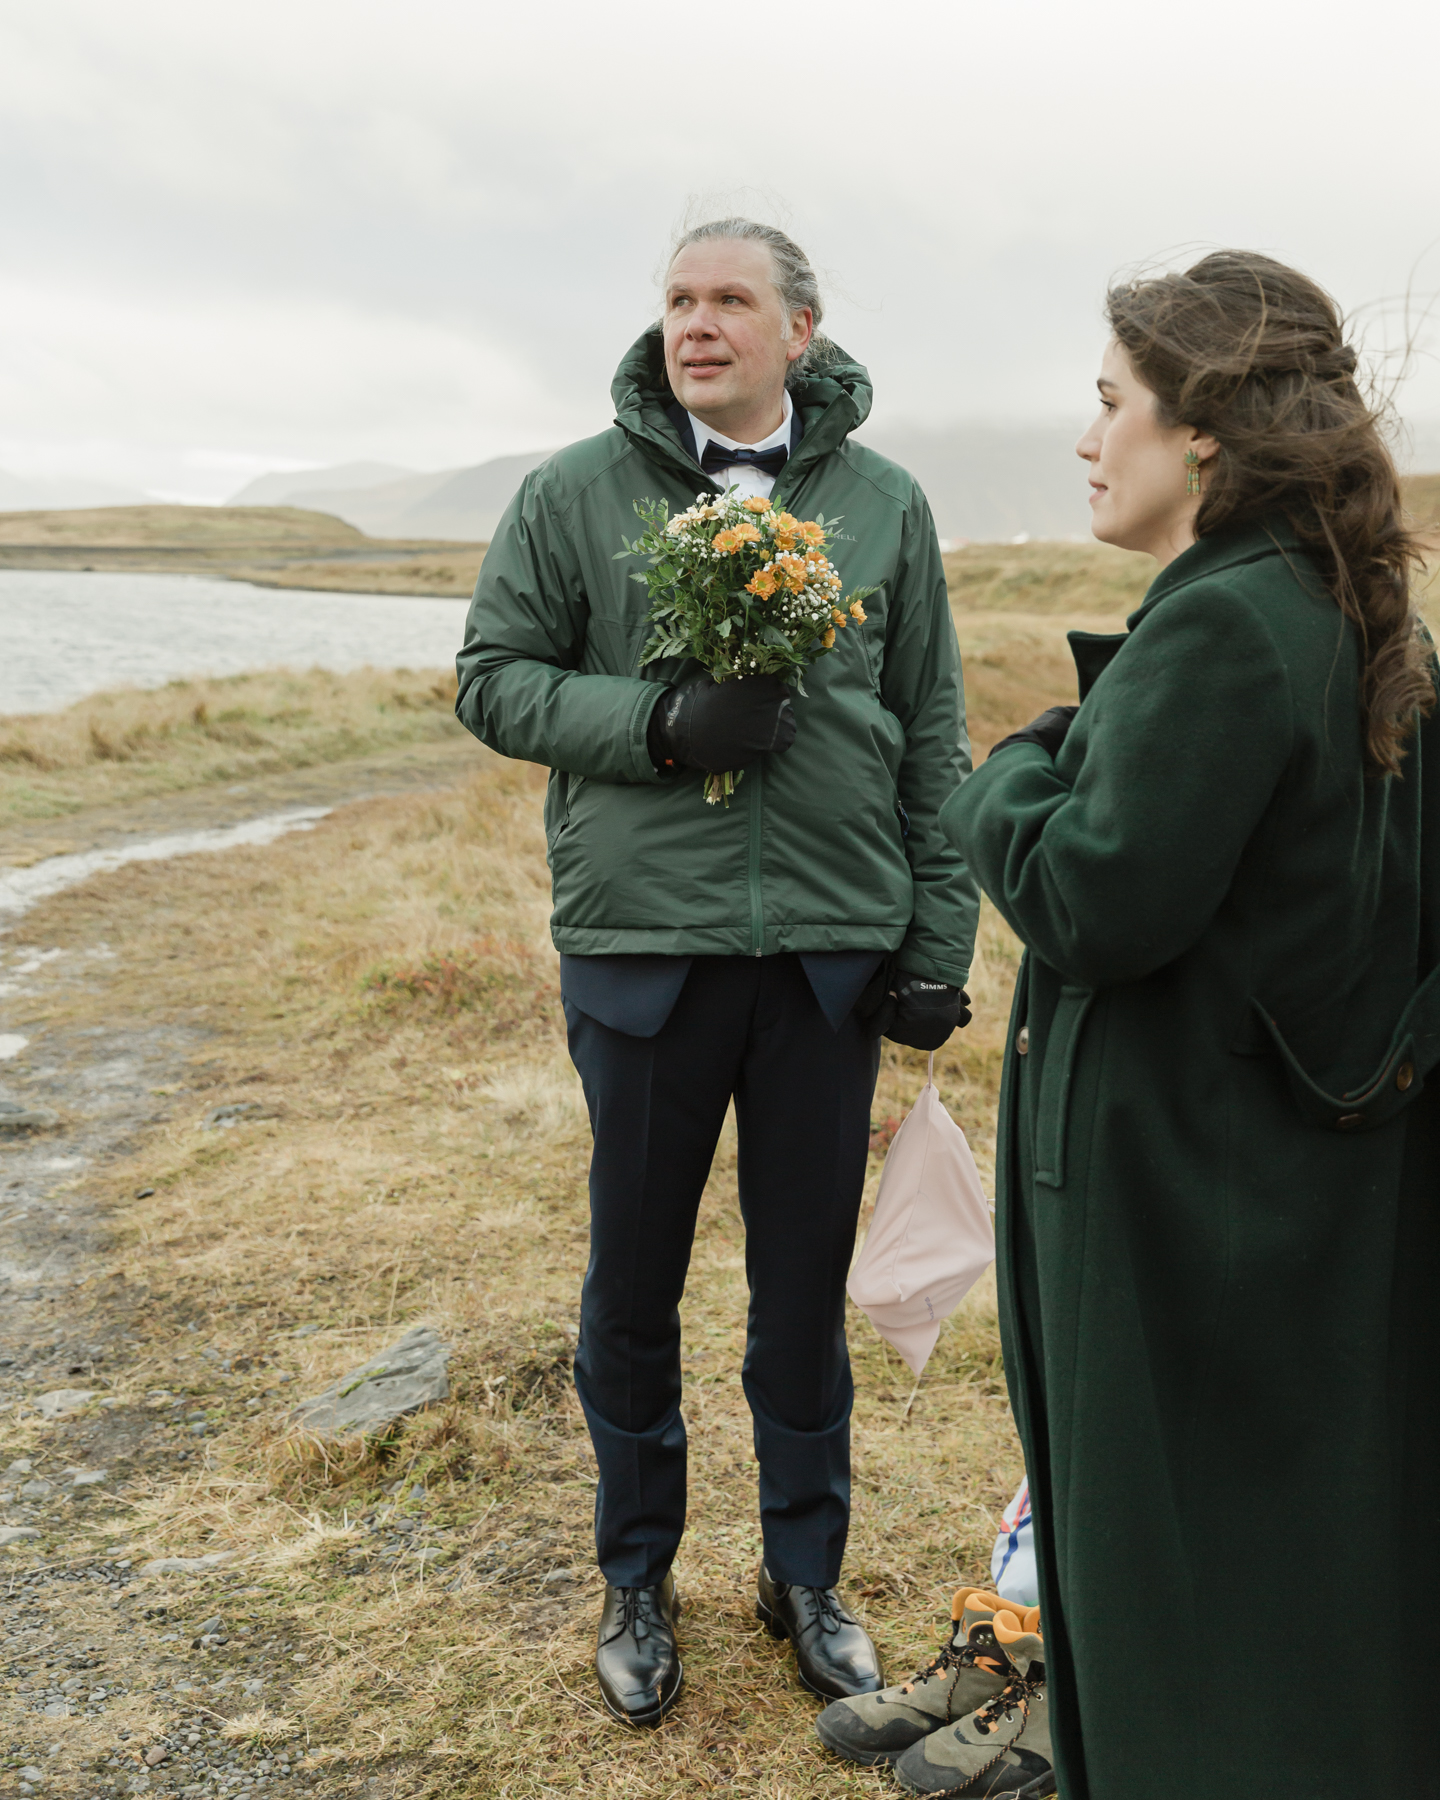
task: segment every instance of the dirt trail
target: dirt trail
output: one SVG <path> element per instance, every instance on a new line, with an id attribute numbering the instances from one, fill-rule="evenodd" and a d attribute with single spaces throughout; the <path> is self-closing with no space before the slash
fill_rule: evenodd
<path id="1" fill-rule="evenodd" d="M 234 783 L 201 787 L 127 803 L 111 803 L 58 817 L 9 824 L 0 829 L 0 867 L 26 867 L 45 857 L 123 845 L 140 837 L 238 823 L 293 807 L 333 806 L 354 800 L 453 784 L 475 768 L 479 753 L 472 738 L 457 734 L 453 740 L 401 748 L 343 761 L 280 771 Z"/>
<path id="2" fill-rule="evenodd" d="M 36 941 L 25 917 L 0 919 L 0 1415 L 10 1419 L 0 1469 L 0 1794 L 106 1796 L 134 1793 L 284 1792 L 325 1785 L 286 1704 L 308 1656 L 287 1619 L 283 1584 L 243 1587 L 223 1567 L 147 1573 L 125 1545 L 135 1506 L 204 1462 L 206 1435 L 241 1412 L 286 1405 L 293 1390 L 283 1342 L 237 1367 L 206 1346 L 203 1318 L 167 1319 L 163 1353 L 150 1352 L 147 1321 L 105 1269 L 113 1215 L 132 1193 L 106 1195 L 103 1167 L 158 1126 L 266 1091 L 214 1072 L 204 1006 L 190 1018 L 108 1017 L 103 995 L 121 950 L 103 938 L 61 950 Z M 465 742 L 406 750 L 11 829 L 0 835 L 0 868 L 33 865 L 39 858 L 310 807 L 451 784 L 475 761 Z M 39 1130 L 5 1127 L 15 1110 L 56 1123 Z M 193 1353 L 173 1350 L 177 1323 L 193 1337 Z"/>

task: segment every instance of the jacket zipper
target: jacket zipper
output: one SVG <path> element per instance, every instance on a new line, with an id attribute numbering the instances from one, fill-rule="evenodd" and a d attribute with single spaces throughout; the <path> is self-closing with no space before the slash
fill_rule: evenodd
<path id="1" fill-rule="evenodd" d="M 763 790 L 763 763 L 758 763 L 746 773 L 746 787 L 751 789 L 749 804 L 749 836 L 748 879 L 753 956 L 758 958 L 763 954 L 764 924 L 761 882 L 761 845 Z"/>

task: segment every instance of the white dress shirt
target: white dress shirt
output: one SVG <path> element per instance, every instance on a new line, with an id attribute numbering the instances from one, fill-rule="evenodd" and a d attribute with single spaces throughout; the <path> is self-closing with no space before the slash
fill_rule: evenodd
<path id="1" fill-rule="evenodd" d="M 790 393 L 787 389 L 783 395 L 782 421 L 775 431 L 760 442 L 752 445 L 742 445 L 710 428 L 692 413 L 686 412 L 696 440 L 696 461 L 702 461 L 707 444 L 712 441 L 726 448 L 762 451 L 790 444 L 793 405 Z M 713 477 L 722 489 L 736 487 L 742 496 L 770 497 L 776 479 L 751 465 L 737 464 L 715 472 Z"/>

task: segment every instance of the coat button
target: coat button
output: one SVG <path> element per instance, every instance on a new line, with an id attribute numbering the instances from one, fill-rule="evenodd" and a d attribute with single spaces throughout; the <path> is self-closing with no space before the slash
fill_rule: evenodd
<path id="1" fill-rule="evenodd" d="M 1415 1071 L 1413 1063 L 1405 1062 L 1398 1069 L 1395 1080 L 1395 1085 L 1400 1092 L 1406 1092 L 1414 1082 Z"/>
<path id="2" fill-rule="evenodd" d="M 1364 1114 L 1360 1112 L 1353 1112 L 1338 1116 L 1336 1120 L 1336 1127 L 1341 1130 L 1352 1130 L 1364 1123 Z"/>
<path id="3" fill-rule="evenodd" d="M 1022 1056 L 1028 1054 L 1030 1043 L 1030 1037 L 1028 1026 L 1022 1026 L 1017 1034 L 1016 1045 L 1017 1053 Z"/>

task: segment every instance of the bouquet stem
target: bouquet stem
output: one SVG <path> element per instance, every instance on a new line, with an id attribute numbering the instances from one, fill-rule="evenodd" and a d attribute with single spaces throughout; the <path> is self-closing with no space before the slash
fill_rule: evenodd
<path id="1" fill-rule="evenodd" d="M 705 801 L 711 805 L 722 802 L 728 810 L 730 799 L 743 776 L 743 771 L 726 771 L 708 775 L 704 792 Z"/>

